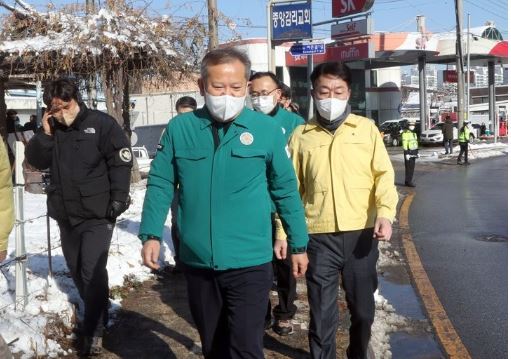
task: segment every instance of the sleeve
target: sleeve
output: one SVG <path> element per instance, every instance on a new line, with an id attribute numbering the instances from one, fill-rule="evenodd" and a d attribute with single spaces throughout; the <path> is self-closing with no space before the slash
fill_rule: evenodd
<path id="1" fill-rule="evenodd" d="M 303 182 L 303 174 L 301 168 L 301 163 L 298 149 L 296 144 L 296 140 L 292 140 L 296 137 L 292 136 L 289 142 L 288 148 L 297 179 L 297 186 L 299 193 L 301 199 L 304 193 Z M 276 232 L 275 237 L 278 240 L 286 240 L 287 236 L 285 231 L 281 220 L 277 214 L 275 221 L 275 228 Z"/>
<path id="2" fill-rule="evenodd" d="M 7 245 L 8 237 L 13 227 L 14 221 L 14 214 L 13 191 L 11 176 L 12 176 L 10 164 L 5 145 L 5 144 L 0 136 L 0 218 L 3 218 L 0 222 L 0 251 L 3 251 L 7 249 Z"/>
<path id="3" fill-rule="evenodd" d="M 273 154 L 270 162 L 269 187 L 272 198 L 276 206 L 279 217 L 282 222 L 282 226 L 287 236 L 292 252 L 303 252 L 307 247 L 308 237 L 303 206 L 301 200 L 298 190 L 297 180 L 293 166 L 287 154 L 289 150 L 285 144 L 285 139 L 283 135 L 280 131 L 275 130 L 275 136 L 277 137 L 273 143 Z"/>
<path id="4" fill-rule="evenodd" d="M 131 170 L 133 162 L 132 154 L 128 138 L 115 119 L 110 118 L 110 126 L 106 132 L 102 134 L 104 140 L 103 141 L 102 151 L 106 159 L 110 183 L 110 196 L 112 200 L 124 202 L 128 199 L 131 175 Z"/>
<path id="5" fill-rule="evenodd" d="M 147 183 L 147 188 L 144 200 L 141 222 L 139 232 L 139 238 L 144 242 L 151 236 L 161 239 L 164 225 L 166 219 L 174 196 L 174 192 L 177 185 L 175 177 L 175 164 L 171 125 L 170 123 L 160 141 L 155 159 L 152 161 Z"/>
<path id="6" fill-rule="evenodd" d="M 375 198 L 377 213 L 377 217 L 381 217 L 386 218 L 393 222 L 396 214 L 396 208 L 398 201 L 398 195 L 394 183 L 394 171 L 389 157 L 387 151 L 381 138 L 378 134 L 377 128 L 372 124 L 372 139 L 374 143 L 374 148 L 372 164 L 372 171 L 375 182 Z"/>
<path id="7" fill-rule="evenodd" d="M 32 138 L 27 144 L 25 150 L 25 156 L 28 163 L 32 166 L 39 170 L 43 170 L 48 168 L 51 166 L 53 153 L 54 141 L 54 137 L 46 134 L 41 131 L 32 137 Z"/>

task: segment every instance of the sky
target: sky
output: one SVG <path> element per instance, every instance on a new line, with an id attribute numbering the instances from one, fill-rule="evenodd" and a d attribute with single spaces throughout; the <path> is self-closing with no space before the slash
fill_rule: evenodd
<path id="1" fill-rule="evenodd" d="M 374 27 L 376 31 L 416 31 L 416 15 L 425 15 L 427 30 L 434 33 L 438 32 L 451 31 L 455 29 L 455 17 L 454 0 L 376 0 L 371 10 L 373 14 Z M 217 0 L 217 6 L 222 13 L 236 23 L 236 32 L 243 37 L 266 37 L 266 8 L 267 0 Z M 471 27 L 482 26 L 487 20 L 494 21 L 506 40 L 508 36 L 508 15 L 507 0 L 463 0 L 464 23 L 465 27 L 467 23 L 467 13 L 471 14 Z M 137 7 L 147 7 L 150 14 L 155 16 L 167 14 L 179 17 L 188 17 L 195 14 L 200 14 L 207 22 L 207 0 L 132 0 Z M 314 23 L 331 19 L 331 0 L 312 0 L 312 18 Z M 319 39 L 329 37 L 330 31 L 330 25 L 313 27 L 313 37 Z M 233 35 L 224 22 L 219 29 L 220 41 L 228 41 Z M 64 0 L 53 0 L 53 4 L 58 7 L 67 4 L 84 4 L 85 0 L 68 1 Z M 38 0 L 24 0 L 40 9 L 44 9 L 50 1 Z M 12 4 L 15 0 L 7 0 Z M 103 4 L 106 0 L 99 0 Z"/>

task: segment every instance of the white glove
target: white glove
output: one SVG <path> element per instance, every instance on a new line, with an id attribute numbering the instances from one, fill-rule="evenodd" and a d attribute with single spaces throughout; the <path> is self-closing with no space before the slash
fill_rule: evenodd
<path id="1" fill-rule="evenodd" d="M 405 157 L 406 160 L 409 160 L 410 159 L 410 155 L 408 154 L 406 154 Z"/>

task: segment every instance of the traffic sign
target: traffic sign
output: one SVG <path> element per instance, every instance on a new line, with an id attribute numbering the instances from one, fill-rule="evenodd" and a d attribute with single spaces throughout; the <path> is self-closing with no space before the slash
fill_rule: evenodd
<path id="1" fill-rule="evenodd" d="M 302 55 L 323 54 L 326 52 L 325 45 L 324 43 L 310 43 L 308 44 L 294 44 L 290 49 L 290 53 L 295 56 Z"/>
<path id="2" fill-rule="evenodd" d="M 277 4 L 272 5 L 271 18 L 272 27 L 271 40 L 300 40 L 312 38 L 312 28 L 311 1 L 302 2 L 281 5 Z"/>

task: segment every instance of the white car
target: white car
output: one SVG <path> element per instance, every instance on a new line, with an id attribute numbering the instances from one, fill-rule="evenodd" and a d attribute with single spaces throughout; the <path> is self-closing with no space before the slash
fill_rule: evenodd
<path id="1" fill-rule="evenodd" d="M 140 146 L 138 147 L 132 147 L 132 151 L 134 156 L 136 159 L 138 164 L 139 170 L 142 176 L 147 176 L 148 172 L 149 172 L 152 160 L 149 156 L 148 152 L 145 146 Z"/>
<path id="2" fill-rule="evenodd" d="M 445 123 L 438 123 L 428 130 L 422 132 L 420 138 L 420 142 L 423 144 L 443 144 L 443 139 L 442 128 Z M 453 140 L 456 141 L 458 140 L 458 132 L 457 125 L 458 124 L 454 123 L 453 130 Z M 475 132 L 470 126 L 470 143 L 473 143 L 476 137 Z"/>

